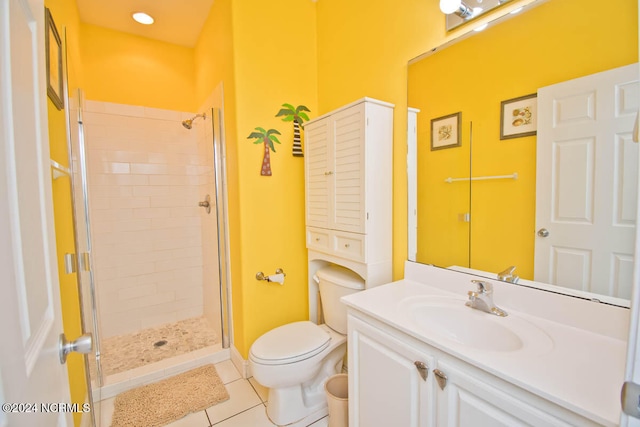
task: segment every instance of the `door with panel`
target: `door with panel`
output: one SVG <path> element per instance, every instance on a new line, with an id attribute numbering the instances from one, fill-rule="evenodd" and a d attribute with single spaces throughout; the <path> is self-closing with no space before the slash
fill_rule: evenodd
<path id="1" fill-rule="evenodd" d="M 535 274 L 536 281 L 568 286 L 580 290 L 630 299 L 631 293 L 638 185 L 638 145 L 632 142 L 632 132 L 639 105 L 638 64 L 623 67 L 542 88 L 538 92 L 539 127 L 537 137 L 536 221 Z"/>
<path id="2" fill-rule="evenodd" d="M 520 395 L 512 385 L 499 384 L 498 380 L 468 366 L 463 368 L 440 358 L 434 376 L 438 376 L 437 399 L 437 427 L 542 427 L 597 426 L 598 424 L 592 421 L 556 408 L 539 397 L 530 394 Z M 554 416 L 554 411 L 558 411 L 559 416 Z"/>
<path id="3" fill-rule="evenodd" d="M 0 426 L 71 426 L 71 407 L 56 405 L 70 402 L 66 367 L 60 363 L 58 338 L 62 328 L 53 216 L 51 167 L 47 130 L 47 110 L 45 66 L 45 47 L 44 3 L 40 0 L 0 0 L 0 91 L 3 95 L 0 104 L 0 237 L 0 322 L 3 326 L 0 350 Z"/>
<path id="4" fill-rule="evenodd" d="M 434 391 L 432 370 L 435 364 L 433 357 L 406 343 L 401 341 L 353 316 L 348 316 L 349 334 L 348 352 L 350 372 L 349 395 L 349 425 L 358 427 L 385 426 L 421 427 L 435 426 L 435 414 L 433 410 Z"/>

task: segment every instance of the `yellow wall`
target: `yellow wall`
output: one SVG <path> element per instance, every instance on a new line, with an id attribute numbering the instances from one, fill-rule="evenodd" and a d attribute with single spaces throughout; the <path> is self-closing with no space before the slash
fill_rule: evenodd
<path id="1" fill-rule="evenodd" d="M 150 39 L 83 23 L 81 27 L 80 45 L 82 66 L 84 75 L 83 89 L 87 100 L 121 103 L 182 111 L 194 111 L 197 106 L 195 102 L 194 55 L 193 49 Z"/>
<path id="2" fill-rule="evenodd" d="M 245 313 L 243 309 L 243 290 L 241 283 L 242 262 L 240 247 L 240 216 L 238 178 L 238 142 L 236 124 L 236 110 L 233 33 L 231 0 L 218 0 L 214 3 L 195 47 L 195 71 L 196 95 L 200 106 L 220 84 L 223 88 L 224 106 L 224 124 L 227 170 L 228 214 L 228 223 L 230 244 L 232 291 L 232 305 L 234 342 L 244 342 Z"/>
<path id="3" fill-rule="evenodd" d="M 393 274 L 395 280 L 403 276 L 404 261 L 407 257 L 407 199 L 406 164 L 407 62 L 445 39 L 444 16 L 438 11 L 438 0 L 373 1 L 365 0 L 323 0 L 318 3 L 318 75 L 319 115 L 365 96 L 376 98 L 395 104 L 394 120 L 393 177 Z"/>
<path id="4" fill-rule="evenodd" d="M 225 92 L 225 122 L 228 157 L 234 324 L 234 344 L 245 358 L 253 341 L 265 331 L 281 324 L 307 318 L 307 264 L 304 237 L 304 184 L 303 159 L 291 156 L 292 127 L 274 116 L 283 102 L 308 105 L 315 117 L 364 96 L 374 97 L 396 104 L 394 123 L 394 278 L 402 277 L 407 244 L 406 199 L 406 151 L 407 61 L 468 28 L 447 34 L 444 30 L 444 18 L 438 9 L 438 0 L 406 0 L 402 2 L 358 0 L 323 0 L 319 2 L 277 0 L 266 3 L 260 0 L 216 0 L 196 48 L 190 49 L 84 24 L 80 25 L 80 70 L 87 99 L 181 110 L 195 110 L 221 82 Z M 263 149 L 246 138 L 256 126 L 281 130 L 281 143 L 272 154 L 273 177 L 259 176 Z M 271 273 L 281 266 L 287 274 L 285 286 L 272 285 L 254 280 L 256 271 Z"/>
<path id="5" fill-rule="evenodd" d="M 64 333 L 68 339 L 75 339 L 83 333 L 80 306 L 77 274 L 65 274 L 64 263 L 64 253 L 76 253 L 74 238 L 72 202 L 71 197 L 71 185 L 69 176 L 54 180 L 52 193 L 54 206 L 54 214 L 57 254 Z M 78 63 L 78 33 L 79 23 L 78 12 L 74 1 L 66 0 L 47 0 L 45 5 L 50 9 L 59 34 L 64 40 L 66 31 L 66 37 L 69 62 Z M 50 154 L 52 159 L 64 166 L 69 166 L 66 134 L 66 124 L 64 110 L 59 110 L 48 100 L 48 115 Z M 71 402 L 83 404 L 87 396 L 87 388 L 84 359 L 83 355 L 75 353 L 68 356 L 67 363 Z M 75 66 L 72 78 L 77 81 L 82 79 L 82 71 Z M 73 413 L 74 425 L 79 427 L 83 415 L 82 413 Z"/>
<path id="6" fill-rule="evenodd" d="M 566 0 L 548 2 L 412 65 L 409 74 L 409 104 L 421 109 L 419 116 L 418 165 L 420 194 L 418 207 L 419 217 L 418 261 L 444 265 L 460 264 L 459 260 L 467 256 L 469 247 L 462 234 L 455 245 L 461 253 L 455 253 L 450 234 L 440 232 L 466 224 L 457 221 L 457 213 L 468 209 L 468 183 L 444 184 L 442 178 L 453 175 L 468 176 L 469 160 L 469 122 L 473 122 L 472 168 L 473 176 L 519 174 L 518 180 L 482 181 L 473 183 L 471 190 L 471 267 L 487 271 L 500 271 L 509 265 L 517 265 L 520 277 L 533 279 L 535 212 L 536 136 L 500 140 L 500 101 L 537 92 L 541 87 L 638 61 L 637 28 L 637 3 L 626 0 L 618 0 L 603 7 L 598 0 Z M 462 110 L 463 147 L 436 151 L 429 151 L 430 119 Z M 578 8 L 583 11 L 568 20 L 564 18 Z M 445 210 L 455 198 L 458 210 Z M 450 247 L 450 252 L 439 251 L 439 247 Z"/>
<path id="7" fill-rule="evenodd" d="M 291 156 L 293 132 L 291 123 L 286 123 L 275 117 L 282 103 L 305 104 L 317 115 L 316 5 L 312 2 L 291 2 L 280 0 L 266 4 L 258 0 L 218 0 L 214 4 L 194 50 L 82 24 L 82 62 L 85 78 L 86 99 L 191 111 L 198 107 L 222 81 L 224 88 L 229 197 L 234 335 L 234 344 L 245 358 L 253 341 L 267 330 L 279 325 L 308 318 L 307 271 L 304 232 L 304 180 L 303 159 Z M 273 177 L 259 176 L 263 150 L 245 138 L 257 126 L 279 129 L 281 143 L 271 157 Z M 287 275 L 285 286 L 275 286 L 254 280 L 256 272 L 271 273 L 282 267 Z"/>
<path id="8" fill-rule="evenodd" d="M 248 354 L 249 347 L 258 336 L 272 328 L 289 322 L 308 318 L 307 266 L 304 223 L 304 162 L 301 157 L 292 157 L 293 125 L 275 117 L 282 104 L 306 105 L 315 117 L 317 113 L 315 3 L 309 1 L 295 2 L 280 0 L 266 2 L 259 0 L 234 0 L 232 4 L 237 133 L 239 220 L 241 227 L 240 240 L 230 243 L 239 245 L 241 272 L 234 271 L 233 306 L 242 305 L 242 318 L 234 315 L 235 345 L 245 358 Z M 276 144 L 276 153 L 271 153 L 272 177 L 259 176 L 263 153 L 262 145 L 256 145 L 246 137 L 258 126 L 280 130 L 281 145 Z M 286 274 L 285 286 L 256 281 L 255 274 L 259 271 L 272 275 L 277 268 L 283 268 Z"/>
<path id="9" fill-rule="evenodd" d="M 386 0 L 371 1 L 367 0 L 323 0 L 318 3 L 318 75 L 319 115 L 366 95 L 395 104 L 394 122 L 393 223 L 393 266 L 394 280 L 403 277 L 404 262 L 407 257 L 407 197 L 406 164 L 407 65 L 408 61 L 445 42 L 469 32 L 475 25 L 491 19 L 497 14 L 504 14 L 532 0 L 515 0 L 480 19 L 450 32 L 445 32 L 445 19 L 439 8 L 439 0 L 405 0 L 401 2 Z"/>

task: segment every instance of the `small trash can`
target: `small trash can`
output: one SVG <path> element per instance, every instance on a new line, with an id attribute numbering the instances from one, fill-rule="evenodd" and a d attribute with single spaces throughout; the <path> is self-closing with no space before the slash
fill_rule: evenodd
<path id="1" fill-rule="evenodd" d="M 348 374 L 337 374 L 330 377 L 325 384 L 325 389 L 327 398 L 329 419 L 329 427 L 348 427 Z"/>

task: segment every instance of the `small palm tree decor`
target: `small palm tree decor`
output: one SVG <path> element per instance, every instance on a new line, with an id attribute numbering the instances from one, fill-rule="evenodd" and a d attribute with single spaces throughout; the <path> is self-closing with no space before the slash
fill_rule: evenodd
<path id="1" fill-rule="evenodd" d="M 273 142 L 280 144 L 280 142 L 275 135 L 280 135 L 281 133 L 275 129 L 266 130 L 260 127 L 256 127 L 254 132 L 252 132 L 246 139 L 255 139 L 254 144 L 264 143 L 264 152 L 261 170 L 261 176 L 271 176 L 272 174 L 270 162 L 270 151 L 276 152 Z"/>
<path id="2" fill-rule="evenodd" d="M 287 122 L 292 121 L 294 128 L 294 133 L 293 148 L 292 152 L 293 156 L 303 157 L 303 153 L 301 143 L 301 128 L 304 128 L 303 124 L 305 120 L 308 121 L 310 117 L 304 112 L 311 112 L 306 106 L 302 105 L 295 107 L 293 105 L 284 103 L 282 106 L 283 108 L 277 113 L 276 117 L 284 116 L 283 121 Z"/>

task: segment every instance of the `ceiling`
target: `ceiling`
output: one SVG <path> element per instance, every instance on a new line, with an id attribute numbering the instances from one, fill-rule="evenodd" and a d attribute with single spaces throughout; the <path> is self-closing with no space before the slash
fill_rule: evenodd
<path id="1" fill-rule="evenodd" d="M 162 41 L 188 47 L 194 47 L 214 0 L 111 0 L 107 1 L 97 0 L 76 0 L 81 22 Z M 156 21 L 151 25 L 142 25 L 133 20 L 131 16 L 135 12 L 144 12 L 152 16 Z"/>

